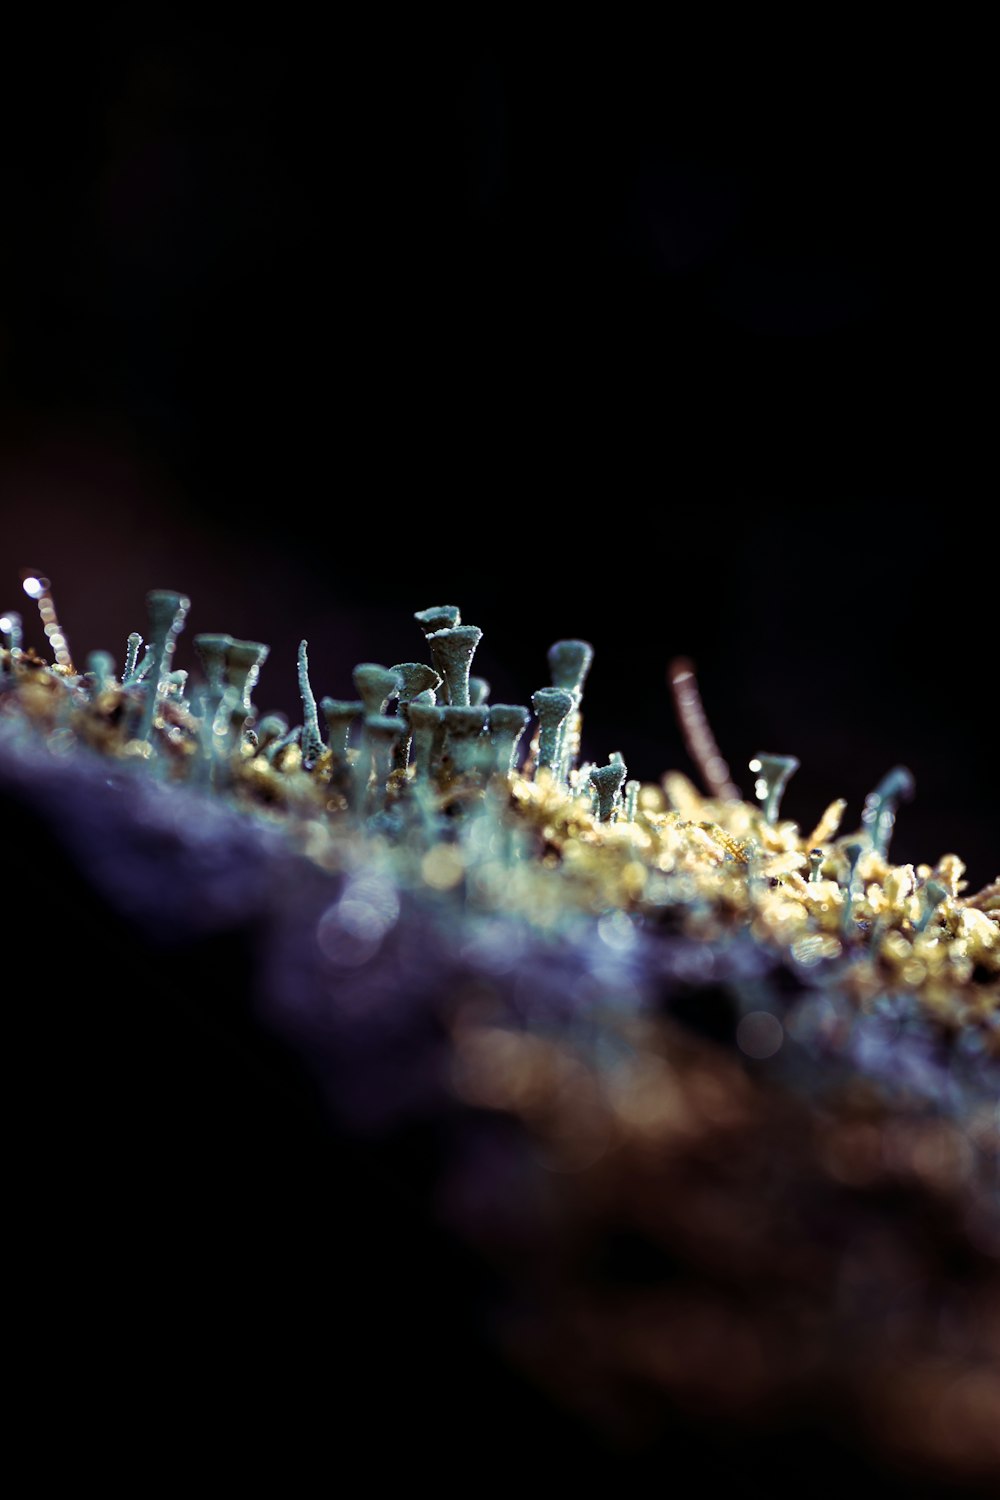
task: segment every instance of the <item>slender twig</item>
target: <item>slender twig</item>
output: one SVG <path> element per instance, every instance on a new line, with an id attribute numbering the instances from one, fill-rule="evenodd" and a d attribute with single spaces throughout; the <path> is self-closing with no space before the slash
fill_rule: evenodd
<path id="1" fill-rule="evenodd" d="M 728 765 L 720 753 L 703 708 L 692 662 L 685 658 L 676 658 L 668 666 L 668 677 L 677 716 L 687 750 L 712 796 L 724 801 L 741 799 L 741 792 L 731 779 Z"/>

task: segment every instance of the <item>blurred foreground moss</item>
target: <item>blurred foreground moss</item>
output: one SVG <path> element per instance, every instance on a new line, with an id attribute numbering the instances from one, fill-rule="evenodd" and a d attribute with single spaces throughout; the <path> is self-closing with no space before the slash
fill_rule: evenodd
<path id="1" fill-rule="evenodd" d="M 482 635 L 450 604 L 420 611 L 408 656 L 423 636 L 425 661 L 359 664 L 334 697 L 314 695 L 305 641 L 297 658 L 302 724 L 257 709 L 267 646 L 217 633 L 194 636 L 197 671 L 173 667 L 190 601 L 171 590 L 150 594 L 147 640 L 130 635 L 121 674 L 104 651 L 75 666 L 46 581 L 31 574 L 54 660 L 28 649 L 15 612 L 0 618 L 0 755 L 19 787 L 76 774 L 62 807 L 86 806 L 94 867 L 123 864 L 115 901 L 154 904 L 180 926 L 218 899 L 229 922 L 239 901 L 268 934 L 262 982 L 268 1018 L 309 1054 L 350 1130 L 382 1132 L 430 1115 L 443 1125 L 436 1213 L 513 1291 L 495 1337 L 508 1358 L 628 1452 L 655 1442 L 669 1411 L 710 1435 L 827 1428 L 900 1470 L 959 1486 L 1000 1474 L 995 1415 L 1000 1399 L 1000 881 L 970 893 L 957 854 L 899 866 L 889 857 L 894 817 L 915 789 L 906 767 L 892 767 L 846 832 L 844 800 L 833 801 L 805 832 L 780 814 L 795 756 L 762 752 L 754 758 L 755 800 L 743 801 L 711 736 L 689 662 L 669 672 L 685 738 L 705 790 L 676 770 L 642 786 L 614 751 L 590 763 L 582 699 L 594 652 L 586 641 L 560 640 L 548 652 L 550 682 L 530 685 L 523 704 L 492 704 L 486 679 L 471 675 Z M 119 827 L 165 825 L 172 840 L 221 848 L 226 881 L 199 882 L 199 861 L 146 865 Z M 278 861 L 282 878 L 255 883 L 256 862 Z M 178 879 L 191 881 L 190 902 L 173 899 Z"/>

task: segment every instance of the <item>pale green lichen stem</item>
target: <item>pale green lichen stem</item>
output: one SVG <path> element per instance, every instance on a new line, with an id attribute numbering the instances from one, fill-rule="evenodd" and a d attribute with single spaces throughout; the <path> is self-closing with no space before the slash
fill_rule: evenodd
<path id="1" fill-rule="evenodd" d="M 183 628 L 191 601 L 182 594 L 167 590 L 153 590 L 146 595 L 150 621 L 151 648 L 153 656 L 153 678 L 147 688 L 139 730 L 138 739 L 150 743 L 156 714 L 167 687 L 167 677 L 177 637 Z"/>

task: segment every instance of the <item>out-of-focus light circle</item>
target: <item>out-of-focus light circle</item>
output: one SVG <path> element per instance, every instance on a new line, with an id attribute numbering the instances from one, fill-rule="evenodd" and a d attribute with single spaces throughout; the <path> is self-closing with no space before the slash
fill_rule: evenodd
<path id="1" fill-rule="evenodd" d="M 739 1022 L 736 1034 L 737 1044 L 746 1056 L 756 1059 L 766 1059 L 776 1054 L 782 1045 L 784 1033 L 780 1022 L 769 1012 L 755 1011 L 747 1014 Z"/>
<path id="2" fill-rule="evenodd" d="M 337 903 L 326 911 L 317 925 L 317 940 L 324 957 L 337 968 L 356 968 L 368 962 L 381 946 L 383 929 L 374 913 L 355 903 Z"/>
<path id="3" fill-rule="evenodd" d="M 0 631 L 8 634 L 11 632 L 13 623 L 8 616 L 2 616 L 0 619 Z"/>
<path id="4" fill-rule="evenodd" d="M 460 948 L 461 956 L 476 968 L 490 973 L 499 974 L 510 972 L 518 964 L 524 950 L 524 938 L 519 929 L 510 924 L 495 922 L 476 927 Z"/>
<path id="5" fill-rule="evenodd" d="M 23 580 L 23 588 L 25 593 L 32 599 L 38 599 L 46 590 L 46 586 L 45 581 L 32 575 Z"/>
<path id="6" fill-rule="evenodd" d="M 600 938 L 610 948 L 618 951 L 631 947 L 635 940 L 635 931 L 632 923 L 624 911 L 615 911 L 602 915 L 599 919 L 597 925 Z"/>
<path id="7" fill-rule="evenodd" d="M 398 897 L 392 884 L 375 873 L 365 873 L 349 882 L 341 898 L 324 912 L 317 925 L 317 942 L 326 959 L 337 968 L 357 968 L 372 959 L 400 915 Z"/>

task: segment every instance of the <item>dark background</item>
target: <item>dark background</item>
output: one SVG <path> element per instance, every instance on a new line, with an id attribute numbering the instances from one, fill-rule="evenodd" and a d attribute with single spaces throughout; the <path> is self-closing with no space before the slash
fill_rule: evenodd
<path id="1" fill-rule="evenodd" d="M 996 486 L 982 368 L 992 371 L 984 207 L 992 193 L 981 39 L 957 29 L 885 33 L 837 14 L 761 31 L 755 16 L 741 35 L 720 12 L 698 26 L 671 13 L 662 33 L 521 29 L 463 33 L 284 7 L 217 17 L 157 5 L 6 19 L 0 41 L 0 609 L 20 604 L 19 569 L 51 576 L 76 660 L 99 645 L 121 657 L 150 587 L 178 587 L 193 596 L 177 665 L 190 665 L 190 633 L 217 628 L 270 642 L 260 707 L 295 712 L 294 648 L 304 634 L 317 692 L 347 695 L 351 664 L 421 653 L 411 619 L 426 604 L 455 602 L 486 633 L 477 662 L 496 699 L 521 702 L 545 680 L 545 649 L 560 634 L 598 646 L 586 702 L 586 751 L 622 749 L 633 773 L 652 778 L 686 758 L 669 706 L 664 668 L 673 654 L 694 656 L 717 738 L 748 791 L 745 762 L 758 749 L 795 751 L 803 763 L 785 808 L 810 824 L 832 796 L 849 796 L 855 823 L 863 796 L 893 762 L 917 773 L 918 795 L 895 836 L 903 860 L 963 853 L 976 886 L 996 875 Z M 153 961 L 126 922 L 102 904 L 42 818 L 5 808 L 22 911 L 40 933 L 31 989 L 13 984 L 18 1265 L 9 1291 L 28 1325 L 14 1357 L 33 1461 L 159 1466 L 187 1450 L 185 1433 L 212 1441 L 222 1469 L 275 1446 L 281 1466 L 318 1444 L 331 1471 L 350 1462 L 463 1479 L 578 1451 L 592 1478 L 600 1455 L 571 1419 L 515 1380 L 466 1324 L 474 1274 L 428 1222 L 419 1141 L 387 1167 L 356 1141 L 331 1144 L 319 1094 L 246 1006 L 254 934 Z M 671 1432 L 670 1464 L 844 1482 L 828 1447 L 747 1453 Z M 51 943 L 52 890 L 72 916 Z"/>
<path id="2" fill-rule="evenodd" d="M 864 793 L 898 760 L 915 770 L 919 794 L 897 829 L 901 859 L 962 852 L 976 885 L 996 875 L 997 814 L 985 713 L 996 695 L 994 466 L 984 412 L 985 210 L 991 176 L 974 34 L 823 23 L 793 32 L 671 18 L 659 35 L 567 27 L 473 34 L 372 20 L 324 34 L 307 11 L 214 17 L 147 5 L 105 12 L 73 27 L 44 16 L 4 46 L 0 463 L 5 607 L 17 600 L 19 567 L 47 571 L 76 656 L 101 644 L 121 656 L 148 587 L 177 586 L 194 598 L 189 630 L 224 629 L 271 643 L 259 704 L 295 711 L 294 645 L 307 635 L 317 693 L 347 694 L 352 663 L 420 656 L 412 610 L 451 601 L 486 632 L 477 663 L 499 700 L 522 701 L 545 680 L 544 648 L 561 634 L 595 641 L 585 748 L 596 758 L 617 747 L 642 777 L 686 762 L 664 687 L 665 662 L 678 653 L 694 656 L 717 737 L 737 776 L 758 748 L 797 752 L 803 763 L 785 808 L 806 823 L 842 792 L 855 822 Z"/>

